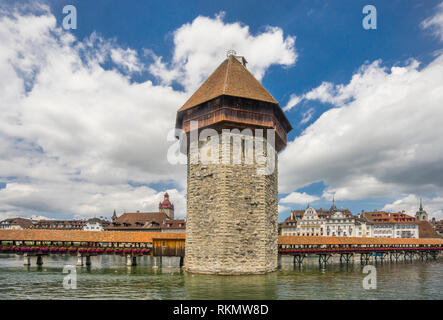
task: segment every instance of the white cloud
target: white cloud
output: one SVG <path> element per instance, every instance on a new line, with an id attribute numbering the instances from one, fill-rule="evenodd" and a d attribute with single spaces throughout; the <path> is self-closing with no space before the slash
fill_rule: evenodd
<path id="1" fill-rule="evenodd" d="M 315 111 L 314 108 L 309 108 L 307 111 L 302 114 L 302 118 L 300 122 L 300 124 L 304 124 L 310 121 L 311 120 L 313 115 Z"/>
<path id="2" fill-rule="evenodd" d="M 441 41 L 443 41 L 443 2 L 441 2 L 436 8 L 436 12 L 433 16 L 426 19 L 421 23 L 421 27 L 425 29 L 431 29 L 436 37 L 440 38 Z"/>
<path id="3" fill-rule="evenodd" d="M 279 165 L 279 173 L 280 191 L 289 192 L 312 183 L 322 181 L 328 186 L 324 194 L 334 193 L 340 199 L 359 199 L 370 197 L 395 195 L 407 193 L 424 194 L 443 191 L 443 152 L 442 146 L 443 126 L 443 55 L 441 55 L 421 70 L 417 61 L 411 60 L 404 66 L 396 66 L 389 69 L 382 67 L 381 61 L 365 64 L 346 85 L 323 84 L 304 95 L 304 99 L 314 99 L 337 106 L 324 113 L 298 137 L 290 143 L 280 156 Z"/>
<path id="4" fill-rule="evenodd" d="M 397 200 L 392 203 L 385 205 L 382 210 L 394 212 L 405 211 L 407 215 L 415 216 L 415 214 L 419 208 L 419 203 L 420 199 L 416 195 L 410 194 L 406 196 Z M 443 197 L 435 197 L 433 198 L 423 198 L 423 208 L 428 214 L 430 220 L 434 217 L 438 220 L 443 219 Z"/>
<path id="5" fill-rule="evenodd" d="M 316 196 L 310 195 L 304 192 L 302 193 L 297 192 L 293 192 L 288 195 L 280 200 L 281 203 L 296 204 L 306 205 L 315 201 L 320 200 L 320 198 Z"/>
<path id="6" fill-rule="evenodd" d="M 278 213 L 282 213 L 287 211 L 290 210 L 290 207 L 284 206 L 279 204 L 278 207 Z"/>
<path id="7" fill-rule="evenodd" d="M 286 111 L 288 111 L 292 109 L 294 107 L 299 103 L 301 102 L 302 98 L 294 94 L 291 94 L 288 102 L 284 108 L 283 106 L 283 110 Z"/>
<path id="8" fill-rule="evenodd" d="M 199 16 L 190 23 L 185 24 L 174 32 L 174 52 L 171 64 L 164 63 L 160 58 L 156 57 L 154 64 L 150 66 L 150 71 L 168 85 L 174 80 L 183 85 L 186 91 L 194 91 L 202 82 L 226 57 L 227 50 L 233 49 L 240 55 L 245 56 L 248 62 L 248 68 L 257 79 L 261 80 L 265 73 L 267 68 L 274 64 L 290 66 L 296 62 L 297 56 L 295 48 L 295 36 L 283 36 L 283 30 L 277 27 L 267 26 L 264 32 L 254 35 L 250 33 L 249 27 L 238 22 L 232 23 L 223 22 L 224 12 L 214 18 Z"/>
<path id="9" fill-rule="evenodd" d="M 94 34 L 84 41 L 77 41 L 72 35 L 57 28 L 54 16 L 46 8 L 41 15 L 24 14 L 14 9 L 0 17 L 0 93 L 3 97 L 0 103 L 0 180 L 7 183 L 6 188 L 0 189 L 0 207 L 1 217 L 13 215 L 46 215 L 71 214 L 77 216 L 111 215 L 114 208 L 118 210 L 156 210 L 163 190 L 157 191 L 145 185 L 156 183 L 174 183 L 182 188 L 181 193 L 171 194 L 171 200 L 176 204 L 177 214 L 185 215 L 184 193 L 185 167 L 168 165 L 166 158 L 167 147 L 166 134 L 174 126 L 176 109 L 180 106 L 185 98 L 184 94 L 166 86 L 155 86 L 149 81 L 142 83 L 131 82 L 126 75 L 117 69 L 105 70 L 101 64 L 110 60 L 130 73 L 141 68 L 135 50 L 119 48 L 115 41 L 108 41 Z"/>
<path id="10" fill-rule="evenodd" d="M 121 48 L 112 48 L 110 51 L 110 55 L 113 62 L 119 65 L 120 65 L 129 72 L 138 72 L 142 71 L 144 67 L 143 65 L 139 60 L 136 51 L 129 48 L 128 47 L 125 51 Z"/>
<path id="11" fill-rule="evenodd" d="M 138 83 L 131 80 L 131 74 L 146 69 L 136 51 L 131 48 L 121 48 L 115 39 L 105 39 L 95 33 L 81 41 L 56 26 L 56 20 L 47 7 L 28 5 L 25 13 L 19 9 L 3 5 L 0 11 L 0 130 L 0 182 L 5 182 L 7 187 L 0 189 L 0 217 L 41 215 L 51 217 L 70 215 L 78 217 L 95 216 L 110 216 L 115 208 L 120 213 L 124 210 L 157 210 L 164 191 L 162 186 L 167 185 L 178 216 L 184 216 L 186 207 L 185 192 L 186 171 L 184 166 L 169 165 L 166 158 L 168 146 L 167 131 L 175 126 L 176 111 L 185 101 L 188 93 L 175 90 L 166 84 L 181 77 L 184 83 L 196 85 L 222 60 L 226 46 L 246 41 L 238 50 L 245 54 L 251 53 L 253 71 L 262 75 L 271 64 L 289 65 L 295 62 L 296 56 L 292 37 L 283 38 L 281 29 L 271 28 L 255 37 L 250 34 L 248 27 L 238 24 L 224 24 L 220 16 L 215 19 L 200 17 L 176 30 L 173 70 L 178 70 L 176 74 L 155 73 L 161 78 L 172 78 L 158 86 L 149 81 Z M 218 32 L 224 40 L 214 49 L 208 50 L 213 44 L 203 34 L 211 34 L 211 41 L 218 41 L 205 27 Z M 267 46 L 273 49 L 262 51 L 270 55 L 257 62 L 252 52 Z M 193 39 L 203 41 L 199 46 L 188 46 L 185 42 Z M 236 39 L 232 44 L 227 40 L 231 35 Z M 189 76 L 194 72 L 199 75 L 196 79 Z M 244 50 L 248 45 L 254 46 L 250 51 Z M 154 66 L 163 63 L 154 60 Z"/>

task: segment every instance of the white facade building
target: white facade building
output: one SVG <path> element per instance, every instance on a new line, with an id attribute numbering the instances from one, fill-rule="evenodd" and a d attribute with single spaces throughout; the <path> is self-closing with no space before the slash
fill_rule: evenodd
<path id="1" fill-rule="evenodd" d="M 103 225 L 98 222 L 86 222 L 83 228 L 84 231 L 104 231 L 104 229 Z"/>
<path id="2" fill-rule="evenodd" d="M 372 230 L 373 224 L 359 217 L 355 217 L 355 227 L 352 234 L 353 237 L 372 237 Z"/>
<path id="3" fill-rule="evenodd" d="M 416 218 L 409 216 L 402 212 L 394 213 L 389 213 L 381 211 L 377 211 L 373 212 L 363 212 L 362 217 L 368 222 L 372 223 L 372 236 L 382 238 L 419 238 L 419 224 Z"/>
<path id="4" fill-rule="evenodd" d="M 308 207 L 305 211 L 301 219 L 298 221 L 296 229 L 297 235 L 304 236 L 322 236 L 324 231 L 324 220 L 320 218 L 315 209 Z"/>
<path id="5" fill-rule="evenodd" d="M 325 233 L 322 235 L 329 236 L 352 236 L 355 229 L 355 217 L 349 216 L 344 213 L 340 211 L 336 211 L 326 218 L 324 222 L 325 228 L 324 227 Z"/>

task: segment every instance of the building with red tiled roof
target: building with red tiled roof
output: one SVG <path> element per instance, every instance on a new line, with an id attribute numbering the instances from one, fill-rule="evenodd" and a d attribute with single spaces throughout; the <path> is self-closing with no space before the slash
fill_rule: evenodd
<path id="1" fill-rule="evenodd" d="M 113 231 L 141 231 L 160 232 L 164 231 L 173 232 L 185 232 L 186 220 L 174 220 L 174 206 L 169 199 L 169 194 L 165 192 L 163 201 L 159 203 L 159 212 L 140 212 L 140 211 L 125 213 L 118 217 L 115 211 L 112 217 L 112 223 L 104 230 Z"/>
<path id="2" fill-rule="evenodd" d="M 138 211 L 136 212 L 124 213 L 119 217 L 114 220 L 105 230 L 113 231 L 117 231 L 121 230 L 126 231 L 154 231 L 161 232 L 161 226 L 166 220 L 170 220 L 166 213 L 162 212 L 142 212 Z"/>
<path id="3" fill-rule="evenodd" d="M 331 208 L 327 210 L 321 208 L 316 210 L 308 206 L 307 210 L 292 210 L 290 216 L 283 222 L 279 224 L 279 234 L 284 235 L 313 236 L 324 236 L 328 235 L 339 236 L 351 236 L 354 229 L 354 218 L 351 212 L 347 209 L 338 210 L 335 204 L 334 198 Z"/>
<path id="4" fill-rule="evenodd" d="M 161 228 L 161 232 L 177 232 L 184 233 L 186 228 L 186 220 L 182 219 L 178 219 L 174 220 L 167 220 L 162 224 Z"/>
<path id="5" fill-rule="evenodd" d="M 434 217 L 431 222 L 433 229 L 436 233 L 442 236 L 443 236 L 443 220 L 437 221 Z"/>
<path id="6" fill-rule="evenodd" d="M 32 221 L 31 219 L 21 218 L 11 218 L 0 221 L 0 229 L 9 230 L 20 230 L 27 229 L 32 225 Z"/>
<path id="7" fill-rule="evenodd" d="M 417 219 L 406 214 L 404 212 L 390 213 L 382 211 L 375 211 L 371 212 L 363 212 L 361 217 L 368 221 L 372 223 L 372 237 L 395 238 L 419 238 L 419 233 L 418 227 L 419 225 Z"/>
<path id="8" fill-rule="evenodd" d="M 105 227 L 109 226 L 109 222 L 105 220 L 97 218 L 90 218 L 92 219 L 78 220 L 45 220 L 47 219 L 35 221 L 27 228 L 34 229 L 41 229 L 64 230 L 88 230 L 103 231 Z"/>
<path id="9" fill-rule="evenodd" d="M 419 238 L 442 238 L 442 236 L 435 230 L 430 222 L 426 221 L 419 221 Z"/>

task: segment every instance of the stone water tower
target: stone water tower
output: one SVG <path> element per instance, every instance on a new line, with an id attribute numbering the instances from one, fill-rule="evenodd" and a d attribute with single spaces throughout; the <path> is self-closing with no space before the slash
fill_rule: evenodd
<path id="1" fill-rule="evenodd" d="M 215 274 L 250 274 L 271 272 L 277 270 L 278 246 L 278 192 L 277 153 L 286 146 L 287 134 L 292 129 L 291 125 L 275 99 L 254 77 L 247 69 L 245 58 L 231 53 L 177 112 L 176 127 L 185 131 L 188 142 L 193 133 L 208 128 L 219 134 L 220 150 L 215 156 L 221 160 L 217 163 L 205 163 L 192 161 L 192 148 L 188 147 L 186 151 L 188 157 L 187 176 L 187 219 L 184 269 L 189 272 Z M 245 129 L 251 129 L 254 135 L 258 135 L 256 129 L 264 129 L 264 141 L 261 149 L 254 143 L 252 151 L 263 150 L 263 154 L 275 163 L 275 169 L 265 174 L 261 171 L 267 164 L 246 161 L 246 154 L 250 155 L 248 136 L 242 135 Z M 222 142 L 222 131 L 227 134 L 229 142 L 240 137 L 241 163 L 234 161 L 234 144 L 226 147 Z M 198 148 L 204 148 L 210 139 L 200 137 Z M 275 147 L 270 150 L 265 148 L 273 137 Z M 198 130 L 191 130 L 191 121 L 198 122 Z M 226 151 L 229 162 L 222 161 L 222 157 L 226 156 Z"/>

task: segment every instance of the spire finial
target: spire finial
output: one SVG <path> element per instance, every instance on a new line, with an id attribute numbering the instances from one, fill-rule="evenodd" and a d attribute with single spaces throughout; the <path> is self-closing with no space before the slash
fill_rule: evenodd
<path id="1" fill-rule="evenodd" d="M 420 198 L 420 206 L 419 210 L 422 211 L 423 211 L 422 200 L 422 198 Z"/>
<path id="2" fill-rule="evenodd" d="M 232 49 L 231 49 L 227 51 L 226 56 L 228 57 L 232 55 L 234 56 L 237 55 L 236 51 Z"/>

